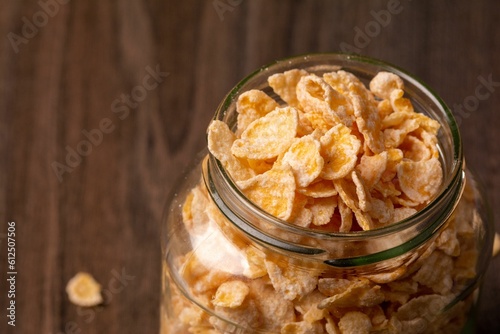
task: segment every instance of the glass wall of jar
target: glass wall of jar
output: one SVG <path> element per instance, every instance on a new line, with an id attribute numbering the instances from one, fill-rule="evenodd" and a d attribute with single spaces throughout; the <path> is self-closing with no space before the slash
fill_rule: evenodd
<path id="1" fill-rule="evenodd" d="M 352 73 L 366 84 L 380 71 L 394 72 L 404 80 L 405 96 L 410 99 L 415 110 L 439 122 L 438 147 L 443 173 L 443 182 L 435 198 L 415 214 L 397 223 L 367 231 L 335 232 L 304 228 L 285 222 L 265 212 L 246 198 L 219 161 L 208 152 L 202 152 L 194 166 L 175 188 L 163 220 L 163 277 L 161 319 L 161 333 L 459 333 L 465 326 L 477 297 L 479 287 L 490 258 L 493 234 L 491 218 L 485 200 L 473 176 L 465 167 L 459 131 L 450 111 L 439 97 L 417 79 L 396 67 L 373 59 L 343 54 L 318 54 L 281 60 L 258 70 L 240 82 L 224 99 L 214 116 L 234 130 L 237 122 L 236 101 L 240 94 L 251 89 L 258 89 L 281 101 L 268 84 L 268 76 L 292 69 L 302 69 L 318 75 L 340 69 Z"/>

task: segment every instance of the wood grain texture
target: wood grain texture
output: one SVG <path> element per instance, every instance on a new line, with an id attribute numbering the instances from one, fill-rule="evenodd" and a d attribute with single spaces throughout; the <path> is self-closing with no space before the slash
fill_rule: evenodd
<path id="1" fill-rule="evenodd" d="M 494 215 L 500 218 L 500 146 L 498 142 L 500 85 L 492 86 L 490 93 L 462 113 L 458 106 L 471 101 L 482 78 L 500 82 L 500 2 L 492 0 L 399 1 L 399 12 L 390 16 L 390 22 L 371 32 L 372 37 L 363 41 L 356 38 L 356 31 L 366 29 L 375 19 L 374 13 L 387 8 L 389 1 L 293 1 L 285 0 L 219 1 L 230 6 L 230 11 L 218 12 L 211 1 L 116 0 L 112 1 L 24 0 L 3 2 L 0 6 L 0 152 L 0 233 L 6 233 L 6 221 L 16 221 L 17 231 L 16 327 L 7 326 L 6 318 L 6 247 L 3 234 L 0 252 L 0 333 L 157 333 L 159 328 L 160 272 L 160 220 L 167 195 L 181 171 L 205 144 L 205 129 L 218 104 L 231 87 L 252 70 L 275 59 L 304 53 L 338 51 L 346 43 L 358 49 L 359 53 L 392 62 L 421 78 L 443 97 L 460 119 L 466 156 L 485 182 Z M 83 311 L 70 304 L 64 290 L 66 283 L 77 271 L 90 271 L 109 293 L 107 307 Z M 484 281 L 485 295 L 479 311 L 478 322 L 479 333 L 499 333 L 500 261 L 493 260 Z M 58 179 L 52 165 L 55 161 L 64 164 L 69 150 L 87 150 L 85 155 Z M 96 145 L 84 146 L 85 133 L 103 126 L 108 132 L 94 138 Z M 36 34 L 25 27 L 27 21 L 38 25 Z M 55 4 L 47 15 L 43 3 Z M 13 34 L 24 39 L 12 42 Z"/>

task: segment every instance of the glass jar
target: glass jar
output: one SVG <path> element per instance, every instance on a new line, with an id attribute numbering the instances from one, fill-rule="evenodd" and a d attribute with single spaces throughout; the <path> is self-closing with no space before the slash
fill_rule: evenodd
<path id="1" fill-rule="evenodd" d="M 479 286 L 490 259 L 493 236 L 492 221 L 483 195 L 474 177 L 465 167 L 459 130 L 450 110 L 436 94 L 415 78 L 394 66 L 370 58 L 340 54 L 316 54 L 281 60 L 257 70 L 237 84 L 220 104 L 213 119 L 224 121 L 233 130 L 237 124 L 236 101 L 239 94 L 251 89 L 259 89 L 276 98 L 267 81 L 268 76 L 295 68 L 318 74 L 341 69 L 351 72 L 366 84 L 380 71 L 394 72 L 404 80 L 405 94 L 417 110 L 442 124 L 438 134 L 438 146 L 443 172 L 443 183 L 437 195 L 429 204 L 415 214 L 397 223 L 373 230 L 339 233 L 302 228 L 282 221 L 266 213 L 246 198 L 217 159 L 206 151 L 201 153 L 193 166 L 174 190 L 164 215 L 162 238 L 163 264 L 162 280 L 161 333 L 358 333 L 356 328 L 347 329 L 339 327 L 339 320 L 348 313 L 365 314 L 370 321 L 368 333 L 455 333 L 472 328 L 467 322 L 477 298 Z M 349 300 L 331 307 L 325 306 L 325 289 L 332 278 L 338 283 L 343 280 L 360 279 L 370 284 L 370 290 L 360 289 L 359 296 L 365 303 Z M 235 306 L 219 306 L 213 301 L 219 289 L 218 299 L 235 300 Z M 383 291 L 384 300 L 370 301 L 370 292 Z M 426 278 L 414 279 L 416 273 Z"/>

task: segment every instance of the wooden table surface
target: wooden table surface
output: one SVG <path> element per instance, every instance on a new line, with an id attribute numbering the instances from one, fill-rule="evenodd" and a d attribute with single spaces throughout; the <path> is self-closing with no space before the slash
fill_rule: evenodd
<path id="1" fill-rule="evenodd" d="M 0 5 L 0 262 L 0 333 L 158 333 L 159 326 L 160 275 L 161 263 L 159 228 L 166 197 L 182 169 L 205 144 L 205 130 L 218 104 L 231 87 L 251 71 L 278 58 L 312 52 L 350 51 L 382 59 L 406 69 L 428 83 L 452 108 L 460 121 L 466 157 L 485 181 L 494 214 L 500 218 L 500 146 L 498 142 L 500 91 L 500 2 L 492 0 L 419 1 L 403 0 L 375 1 L 330 1 L 248 0 L 166 1 L 158 0 L 72 1 L 68 0 L 4 1 Z M 83 311 L 70 303 L 65 292 L 66 282 L 78 271 L 91 272 L 107 291 L 108 306 Z M 480 333 L 500 333 L 500 258 L 492 260 L 484 285 L 486 296 L 481 305 L 478 318 Z M 7 248 L 8 222 L 15 222 L 16 272 L 15 279 L 16 327 L 8 325 Z"/>

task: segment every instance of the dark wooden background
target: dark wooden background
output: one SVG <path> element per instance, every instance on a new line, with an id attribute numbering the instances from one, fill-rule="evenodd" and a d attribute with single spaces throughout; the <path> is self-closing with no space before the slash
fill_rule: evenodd
<path id="1" fill-rule="evenodd" d="M 233 85 L 251 71 L 278 58 L 305 53 L 347 50 L 386 60 L 406 69 L 427 82 L 455 111 L 460 120 L 466 156 L 485 181 L 494 213 L 500 218 L 500 146 L 498 142 L 500 91 L 500 2 L 494 0 L 416 1 L 405 0 L 373 1 L 208 0 L 204 1 L 130 0 L 97 1 L 41 0 L 2 0 L 0 6 L 0 309 L 0 333 L 158 333 L 159 324 L 160 276 L 160 243 L 159 226 L 166 197 L 181 170 L 205 144 L 205 129 L 219 102 Z M 109 291 L 107 307 L 82 311 L 70 303 L 64 290 L 67 280 L 79 271 L 89 271 Z M 500 333 L 500 261 L 497 257 L 491 264 L 484 286 L 486 292 L 479 311 L 479 333 Z M 6 246 L 7 221 L 16 222 L 16 327 L 7 326 Z M 90 147 L 83 144 L 84 132 L 100 128 L 102 121 L 107 132 Z M 68 152 L 79 148 L 88 154 L 64 169 Z M 156 83 L 148 72 L 161 71 Z M 61 181 L 53 168 L 58 165 Z M 484 81 L 494 82 L 485 88 Z"/>

